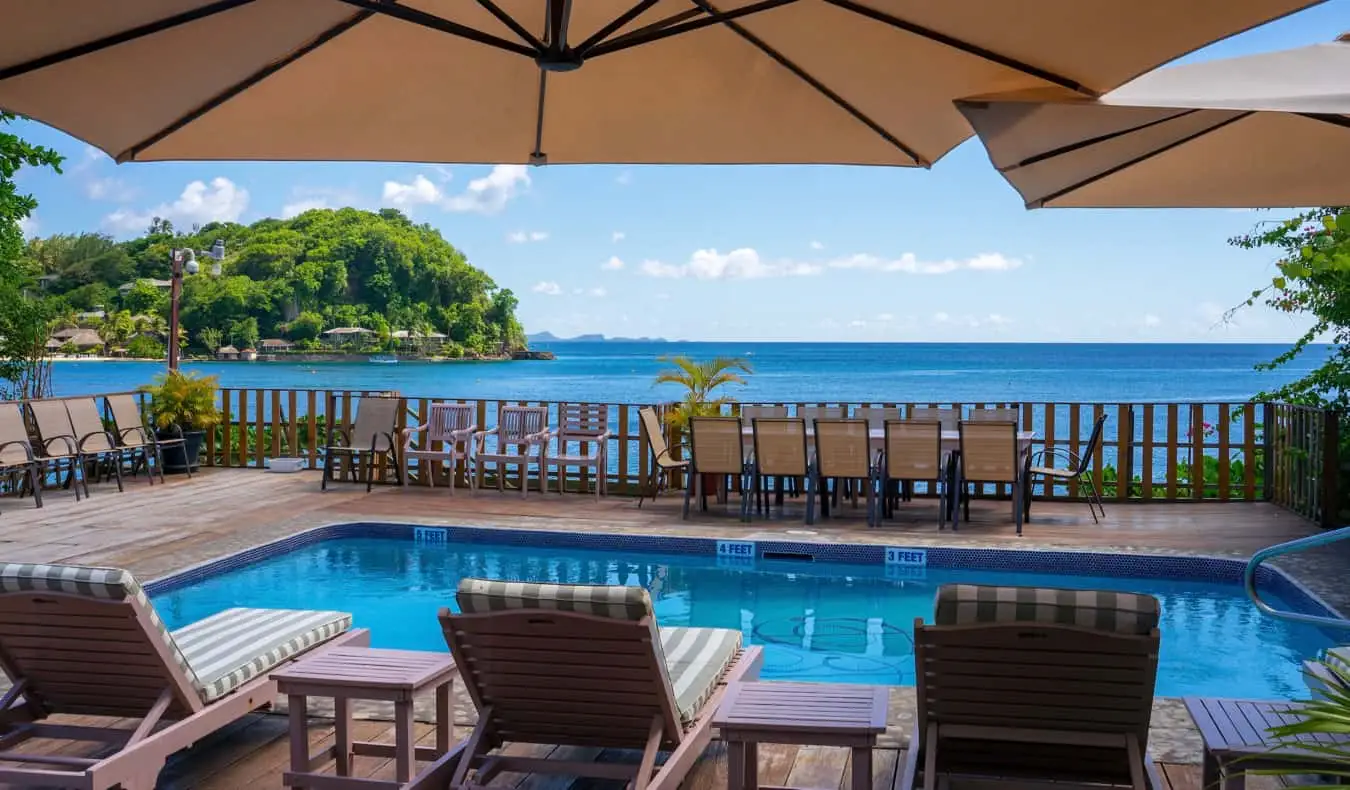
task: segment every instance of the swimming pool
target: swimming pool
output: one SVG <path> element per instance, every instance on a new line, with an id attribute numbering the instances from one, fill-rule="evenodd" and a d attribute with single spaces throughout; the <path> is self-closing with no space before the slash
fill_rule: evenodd
<path id="1" fill-rule="evenodd" d="M 935 548 L 909 550 L 909 557 L 883 548 L 510 532 L 461 528 L 417 532 L 420 543 L 411 539 L 414 527 L 344 525 L 249 552 L 146 587 L 171 629 L 233 606 L 317 608 L 352 611 L 356 625 L 371 628 L 374 646 L 445 650 L 435 615 L 439 607 L 452 604 L 457 582 L 464 576 L 567 583 L 644 585 L 651 593 L 660 623 L 741 629 L 748 642 L 765 646 L 765 678 L 913 685 L 912 627 L 915 618 L 930 619 L 936 586 L 950 582 L 1052 586 L 1146 592 L 1162 601 L 1162 639 L 1157 694 L 1290 699 L 1305 694 L 1299 663 L 1334 643 L 1321 629 L 1263 616 L 1248 602 L 1235 576 L 1241 565 L 1230 560 Z M 1287 579 L 1272 572 L 1263 580 L 1264 594 L 1279 606 L 1321 613 L 1320 605 Z M 845 562 L 821 561 L 821 555 L 836 554 Z"/>

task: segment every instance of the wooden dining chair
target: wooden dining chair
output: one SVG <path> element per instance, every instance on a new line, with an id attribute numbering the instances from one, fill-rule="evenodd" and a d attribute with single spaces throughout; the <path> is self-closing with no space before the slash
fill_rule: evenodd
<path id="1" fill-rule="evenodd" d="M 931 483 L 937 491 L 939 500 L 939 527 L 945 526 L 949 510 L 950 476 L 947 454 L 943 452 L 942 424 L 935 420 L 886 420 L 882 455 L 879 464 L 879 481 L 882 488 L 883 516 L 892 517 L 902 486 L 923 481 Z"/>
<path id="2" fill-rule="evenodd" d="M 1016 422 L 963 421 L 958 424 L 960 435 L 955 490 L 960 506 L 954 509 L 953 530 L 958 529 L 963 509 L 965 518 L 969 520 L 969 501 L 973 492 L 966 492 L 967 483 L 1005 483 L 1010 485 L 1012 492 L 1012 506 L 1017 535 L 1022 535 L 1023 518 L 1022 499 L 1024 495 L 1024 465 L 1019 452 Z"/>
<path id="3" fill-rule="evenodd" d="M 743 522 L 749 518 L 749 469 L 745 456 L 741 419 L 737 417 L 691 417 L 689 422 L 690 478 L 686 485 L 681 518 L 688 519 L 692 493 L 697 485 L 699 492 L 701 509 L 707 510 L 707 493 L 703 476 L 719 477 L 728 480 L 735 478 L 739 483 L 741 492 L 740 517 Z"/>

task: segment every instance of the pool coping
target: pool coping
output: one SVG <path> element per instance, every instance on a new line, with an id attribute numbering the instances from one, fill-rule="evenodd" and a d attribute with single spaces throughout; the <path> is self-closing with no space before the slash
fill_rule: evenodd
<path id="1" fill-rule="evenodd" d="M 921 580 L 930 569 L 978 568 L 1003 571 L 1120 578 L 1156 578 L 1241 584 L 1247 560 L 1206 554 L 1165 554 L 1142 551 L 1115 552 L 1067 547 L 1052 548 L 913 546 L 753 538 L 743 539 L 599 532 L 582 533 L 486 526 L 438 526 L 380 521 L 340 521 L 304 529 L 295 533 L 188 566 L 143 584 L 147 595 L 158 595 L 328 539 L 366 537 L 403 539 L 427 545 L 458 543 L 548 547 L 594 550 L 622 549 L 714 558 L 721 566 L 753 570 L 760 562 L 798 561 L 806 565 L 821 561 L 885 567 L 888 579 Z M 1280 568 L 1264 565 L 1257 568 L 1257 587 L 1277 595 L 1297 613 L 1343 618 L 1341 613 L 1302 583 Z"/>

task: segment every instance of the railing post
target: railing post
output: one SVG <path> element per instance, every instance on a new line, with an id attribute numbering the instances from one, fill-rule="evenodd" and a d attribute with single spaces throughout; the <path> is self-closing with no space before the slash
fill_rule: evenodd
<path id="1" fill-rule="evenodd" d="M 1332 408 L 1323 410 L 1324 428 L 1322 435 L 1321 503 L 1320 524 L 1323 528 L 1331 528 L 1337 524 L 1339 511 L 1339 425 L 1338 412 Z"/>
<path id="2" fill-rule="evenodd" d="M 1262 438 L 1263 472 L 1262 478 L 1263 498 L 1267 501 L 1272 501 L 1274 497 L 1274 471 L 1275 459 L 1274 455 L 1275 423 L 1275 405 L 1266 401 L 1262 406 Z"/>

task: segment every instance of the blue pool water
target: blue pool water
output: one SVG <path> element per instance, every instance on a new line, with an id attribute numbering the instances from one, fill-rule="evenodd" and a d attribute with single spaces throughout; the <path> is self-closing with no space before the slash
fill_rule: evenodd
<path id="1" fill-rule="evenodd" d="M 1299 663 L 1331 644 L 1327 636 L 1316 628 L 1276 620 L 1258 613 L 1235 583 L 1035 574 L 969 569 L 928 569 L 921 579 L 888 579 L 883 566 L 761 561 L 754 570 L 719 568 L 714 557 L 478 544 L 420 545 L 407 540 L 362 537 L 325 540 L 155 596 L 155 604 L 172 629 L 233 606 L 334 609 L 353 612 L 356 625 L 370 628 L 375 646 L 444 651 L 436 616 L 438 608 L 452 604 L 457 582 L 465 576 L 567 583 L 642 585 L 651 592 L 660 623 L 740 629 L 750 643 L 766 646 L 765 677 L 779 679 L 914 685 L 912 635 L 914 618 L 930 618 L 936 586 L 949 582 L 1035 585 L 1145 592 L 1160 598 L 1164 618 L 1157 694 L 1293 699 L 1305 693 Z"/>

